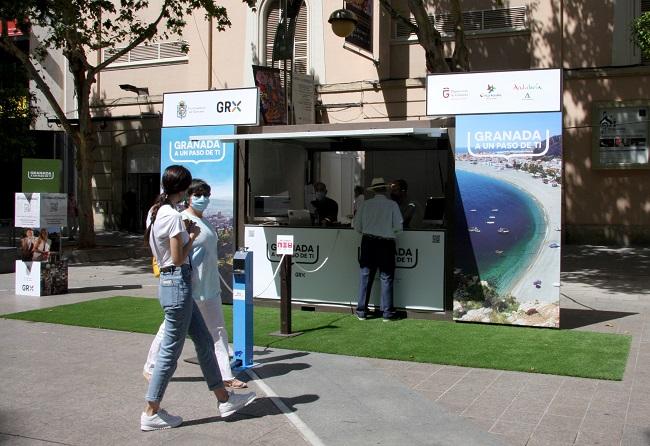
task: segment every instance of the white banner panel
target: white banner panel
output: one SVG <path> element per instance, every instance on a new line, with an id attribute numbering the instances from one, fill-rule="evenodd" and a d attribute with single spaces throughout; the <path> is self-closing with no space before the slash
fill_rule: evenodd
<path id="1" fill-rule="evenodd" d="M 257 125 L 259 116 L 258 88 L 244 88 L 242 89 L 214 90 L 193 92 L 171 93 L 164 93 L 163 114 L 163 127 L 200 126 L 229 125 Z"/>
<path id="2" fill-rule="evenodd" d="M 253 296 L 263 298 L 278 299 L 280 294 L 280 277 L 272 278 L 281 257 L 277 252 L 276 239 L 277 235 L 293 234 L 294 238 L 294 250 L 292 272 L 292 299 L 302 301 L 356 306 L 358 297 L 359 277 L 358 259 L 361 235 L 351 229 L 270 227 L 245 226 L 245 246 L 253 252 Z M 394 305 L 401 308 L 431 310 L 442 310 L 444 305 L 444 253 L 445 233 L 441 231 L 409 231 L 398 234 L 396 266 L 394 286 Z M 378 273 L 373 286 L 370 304 L 379 306 L 380 285 Z"/>
<path id="3" fill-rule="evenodd" d="M 427 76 L 427 93 L 426 110 L 428 116 L 520 112 L 542 112 L 561 111 L 561 69 L 549 69 L 547 70 L 529 70 L 496 72 L 458 73 Z"/>
<path id="4" fill-rule="evenodd" d="M 53 228 L 67 225 L 67 196 L 63 193 L 15 193 L 15 227 L 36 228 Z"/>
<path id="5" fill-rule="evenodd" d="M 42 263 L 37 261 L 33 262 L 25 262 L 18 260 L 15 266 L 15 295 L 41 296 L 41 269 Z"/>

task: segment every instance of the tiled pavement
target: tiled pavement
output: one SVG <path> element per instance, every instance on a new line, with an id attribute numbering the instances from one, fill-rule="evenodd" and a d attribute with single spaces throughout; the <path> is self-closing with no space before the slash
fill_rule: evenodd
<path id="1" fill-rule="evenodd" d="M 511 445 L 630 445 L 650 445 L 650 249 L 610 248 L 568 246 L 563 257 L 562 296 L 562 325 L 578 329 L 632 335 L 632 345 L 623 381 L 618 382 L 492 370 L 409 363 L 394 361 L 376 361 L 377 365 L 411 388 L 462 417 L 469 419 L 487 431 L 502 437 Z"/>
<path id="2" fill-rule="evenodd" d="M 623 381 L 619 382 L 535 374 L 378 360 L 359 360 L 360 372 L 381 371 L 372 376 L 388 382 L 414 403 L 435 414 L 432 408 L 440 407 L 486 433 L 486 437 L 512 445 L 650 445 L 650 249 L 616 249 L 564 246 L 562 288 L 562 323 L 565 328 L 632 334 L 632 347 Z M 287 401 L 301 402 L 294 409 L 321 438 L 331 439 L 324 444 L 347 444 L 326 421 L 336 419 L 336 413 L 327 412 L 330 398 L 336 401 L 354 393 L 355 404 L 362 404 L 365 397 L 337 381 L 337 373 L 352 377 L 360 373 L 342 370 L 340 365 L 355 360 L 335 357 L 323 359 L 321 355 L 297 353 L 299 364 L 283 358 L 282 366 L 287 368 L 278 376 L 264 376 L 264 366 L 257 372 Z M 147 278 L 139 288 L 138 278 L 148 268 L 143 264 L 130 271 L 100 274 L 101 266 L 79 266 L 89 273 L 91 285 L 78 282 L 80 294 L 57 297 L 57 301 L 43 299 L 39 302 L 2 296 L 0 300 L 0 313 L 115 294 L 120 287 L 109 283 L 126 283 L 127 294 L 151 295 L 155 285 Z M 268 399 L 263 399 L 243 421 L 260 432 L 255 444 L 279 444 L 288 438 L 302 439 L 293 427 L 280 421 Z M 209 424 L 194 423 L 172 435 L 183 444 L 199 444 L 194 441 L 200 434 L 211 441 L 220 429 L 235 429 L 232 424 L 214 424 L 211 419 Z M 143 335 L 115 334 L 110 336 L 125 337 L 132 345 L 141 344 L 138 350 L 125 349 L 135 364 L 147 342 Z M 437 422 L 425 428 L 431 430 L 431 440 L 420 444 L 460 444 L 441 440 L 437 433 L 445 419 L 438 414 Z M 320 373 L 333 377 L 324 381 L 323 388 L 309 390 Z M 138 441 L 137 433 L 130 431 L 132 422 L 120 420 L 129 439 Z M 361 422 L 368 423 L 370 431 L 382 427 L 382 423 L 362 418 L 367 414 L 359 413 Z M 393 444 L 368 435 L 366 440 L 355 444 Z M 0 276 L 0 288 L 9 289 L 7 275 Z M 159 437 L 146 437 L 148 442 L 172 437 L 167 434 Z M 119 416 L 126 419 L 138 404 Z M 186 404 L 185 411 L 195 410 L 195 404 Z M 132 387 L 131 378 L 126 377 L 123 382 Z M 0 444 L 4 439 L 5 430 L 0 430 Z M 243 445 L 250 437 L 240 434 Z M 171 387 L 180 391 L 181 383 Z M 341 412 L 346 407 L 333 405 Z M 91 333 L 101 337 L 101 330 Z M 269 370 L 278 371 L 277 364 Z M 92 376 L 84 379 L 93 382 Z"/>

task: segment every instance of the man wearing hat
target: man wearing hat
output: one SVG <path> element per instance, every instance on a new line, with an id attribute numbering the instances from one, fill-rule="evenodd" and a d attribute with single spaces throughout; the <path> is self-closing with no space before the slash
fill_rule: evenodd
<path id="1" fill-rule="evenodd" d="M 395 318 L 395 313 L 393 305 L 393 286 L 395 266 L 396 245 L 395 240 L 396 234 L 402 230 L 402 217 L 398 204 L 387 198 L 388 187 L 383 178 L 374 178 L 369 189 L 375 193 L 374 197 L 365 201 L 357 212 L 354 221 L 354 229 L 362 234 L 360 260 L 360 281 L 359 298 L 356 313 L 359 320 L 365 320 L 368 312 L 368 304 L 372 285 L 378 269 L 380 273 L 381 293 L 381 309 L 385 322 Z"/>

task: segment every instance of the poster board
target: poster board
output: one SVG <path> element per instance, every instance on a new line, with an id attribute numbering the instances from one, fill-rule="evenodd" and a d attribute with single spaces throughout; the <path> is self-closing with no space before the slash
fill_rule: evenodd
<path id="1" fill-rule="evenodd" d="M 15 227 L 26 228 L 41 228 L 62 227 L 67 225 L 67 195 L 63 193 L 24 193 L 20 192 L 15 194 L 15 219 L 14 223 Z"/>

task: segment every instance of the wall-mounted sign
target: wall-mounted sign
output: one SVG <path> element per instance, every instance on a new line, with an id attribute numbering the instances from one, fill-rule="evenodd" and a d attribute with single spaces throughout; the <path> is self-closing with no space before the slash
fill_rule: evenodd
<path id="1" fill-rule="evenodd" d="M 350 0 L 345 2 L 345 9 L 346 9 L 356 14 L 358 21 L 352 34 L 345 38 L 345 42 L 355 45 L 371 54 L 373 50 L 373 4 L 372 0 Z"/>
<path id="2" fill-rule="evenodd" d="M 24 158 L 22 161 L 22 192 L 61 192 L 62 182 L 62 161 L 57 159 L 36 159 Z"/>
<path id="3" fill-rule="evenodd" d="M 171 93 L 165 93 L 163 101 L 163 127 L 174 127 L 220 125 L 258 125 L 259 107 L 258 92 L 257 88 L 244 88 L 242 89 L 214 90 L 193 92 Z"/>
<path id="4" fill-rule="evenodd" d="M 428 116 L 523 112 L 548 112 L 561 111 L 561 71 L 556 68 L 546 70 L 535 70 L 468 73 L 459 73 L 427 76 L 427 89 L 426 112 Z"/>
<path id="5" fill-rule="evenodd" d="M 594 131 L 595 137 L 594 166 L 604 168 L 650 168 L 650 152 L 648 139 L 650 127 L 648 119 L 650 109 L 649 105 L 620 104 L 598 105 L 594 109 Z"/>
<path id="6" fill-rule="evenodd" d="M 294 123 L 298 125 L 301 124 L 315 124 L 315 95 L 314 76 L 297 73 L 293 73 L 292 101 L 294 116 Z"/>

